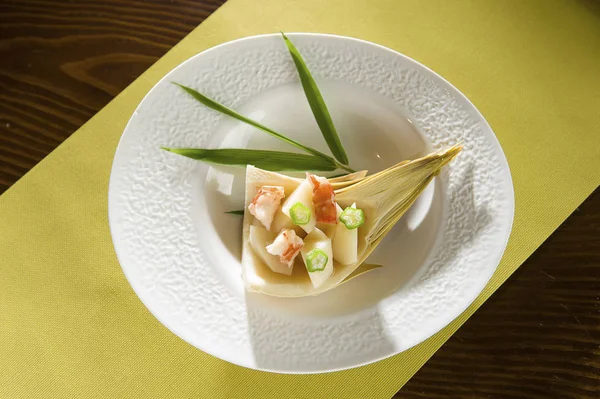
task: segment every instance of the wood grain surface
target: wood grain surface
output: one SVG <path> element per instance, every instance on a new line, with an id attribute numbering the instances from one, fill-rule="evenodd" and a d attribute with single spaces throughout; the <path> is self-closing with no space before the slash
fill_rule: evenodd
<path id="1" fill-rule="evenodd" d="M 219 6 L 225 0 L 164 0 L 142 1 L 116 0 L 65 1 L 59 0 L 0 0 L 0 194 L 70 135 Z M 555 399 L 600 397 L 600 195 L 596 191 L 509 280 L 428 362 L 395 398 L 463 398 L 474 399 L 525 398 Z"/>

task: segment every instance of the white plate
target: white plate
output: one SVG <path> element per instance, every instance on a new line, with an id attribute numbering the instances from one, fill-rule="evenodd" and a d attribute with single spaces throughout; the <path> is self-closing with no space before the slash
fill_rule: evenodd
<path id="1" fill-rule="evenodd" d="M 319 84 L 353 166 L 375 172 L 400 161 L 420 156 L 443 146 L 463 142 L 464 150 L 424 193 L 369 259 L 385 266 L 318 297 L 286 299 L 244 293 L 240 276 L 241 218 L 223 212 L 243 208 L 243 169 L 213 167 L 160 150 L 158 146 L 187 147 L 246 147 L 295 150 L 269 136 L 202 106 L 169 82 L 191 86 L 246 115 L 322 151 L 328 151 L 304 97 L 293 63 L 279 34 L 254 37 L 227 43 L 199 54 L 174 69 L 151 90 L 131 118 L 116 152 L 109 186 L 109 218 L 115 249 L 127 279 L 148 309 L 168 328 L 191 344 L 215 356 L 249 368 L 288 373 L 324 372 L 349 368 L 376 361 L 408 349 L 436 333 L 467 308 L 485 286 L 498 265 L 508 239 L 514 212 L 512 181 L 506 159 L 489 125 L 475 107 L 454 87 L 426 67 L 394 51 L 361 40 L 320 34 L 290 34 Z"/>

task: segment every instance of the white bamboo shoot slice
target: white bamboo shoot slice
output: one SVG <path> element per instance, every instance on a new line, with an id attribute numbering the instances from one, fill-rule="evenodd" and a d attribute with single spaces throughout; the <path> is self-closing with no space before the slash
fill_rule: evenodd
<path id="1" fill-rule="evenodd" d="M 289 217 L 280 210 L 278 210 L 275 215 L 270 230 L 276 233 L 278 233 L 285 229 L 295 230 L 296 235 L 302 238 L 306 237 L 306 232 L 299 226 L 295 225 Z"/>
<path id="2" fill-rule="evenodd" d="M 306 233 L 310 233 L 314 228 L 316 224 L 316 216 L 313 203 L 313 187 L 307 178 L 291 193 L 282 206 L 282 212 L 291 219 L 293 223 L 300 226 Z M 299 219 L 303 222 L 298 223 Z"/>
<path id="3" fill-rule="evenodd" d="M 358 258 L 358 228 L 354 229 L 349 229 L 342 223 L 338 221 L 334 238 L 332 243 L 333 251 L 333 256 L 336 261 L 344 265 L 356 263 Z M 337 213 L 338 219 L 343 209 L 337 204 Z M 356 208 L 355 203 L 351 207 Z"/>
<path id="4" fill-rule="evenodd" d="M 337 224 L 321 223 L 317 223 L 315 227 L 327 235 L 333 242 L 337 227 Z"/>

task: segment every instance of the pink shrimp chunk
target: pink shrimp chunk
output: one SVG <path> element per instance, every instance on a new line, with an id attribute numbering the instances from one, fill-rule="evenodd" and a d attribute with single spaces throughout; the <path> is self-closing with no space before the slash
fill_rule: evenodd
<path id="1" fill-rule="evenodd" d="M 282 199 L 285 197 L 284 188 L 280 186 L 261 186 L 256 195 L 248 207 L 249 212 L 253 215 L 264 225 L 267 230 L 269 230 L 275 214 L 278 209 Z"/>
<path id="2" fill-rule="evenodd" d="M 292 268 L 295 259 L 303 246 L 303 240 L 295 234 L 295 230 L 283 229 L 275 239 L 273 243 L 267 246 L 266 249 L 270 254 L 278 256 L 280 262 Z"/>
<path id="3" fill-rule="evenodd" d="M 326 178 L 316 176 L 308 173 L 307 175 L 313 187 L 313 202 L 318 223 L 319 222 L 333 224 L 337 224 L 337 214 L 334 191 L 332 186 Z"/>

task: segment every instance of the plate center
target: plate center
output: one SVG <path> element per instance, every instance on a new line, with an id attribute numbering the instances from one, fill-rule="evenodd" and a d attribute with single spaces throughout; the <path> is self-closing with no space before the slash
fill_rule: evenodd
<path id="1" fill-rule="evenodd" d="M 331 317 L 361 310 L 373 305 L 392 293 L 403 288 L 421 267 L 434 246 L 443 216 L 443 198 L 437 178 L 389 234 L 367 261 L 382 264 L 383 268 L 369 273 L 327 293 L 314 297 L 286 299 L 257 295 L 246 296 L 257 306 L 294 316 L 319 317 Z M 350 166 L 357 170 L 366 169 L 374 173 L 407 159 L 414 159 L 431 151 L 428 142 L 411 120 L 394 102 L 370 90 L 343 82 L 326 82 L 318 82 L 350 161 Z M 241 168 L 209 167 L 204 193 L 208 212 L 215 232 L 206 252 L 227 253 L 229 261 L 223 261 L 223 257 L 213 263 L 226 283 L 239 294 L 243 294 L 239 261 L 241 254 L 241 217 L 225 214 L 226 211 L 243 209 L 245 171 Z M 299 84 L 287 84 L 266 90 L 246 101 L 237 111 L 297 141 L 326 153 L 330 153 Z M 298 152 L 296 148 L 252 127 L 225 117 L 211 143 L 212 147 L 231 148 L 251 148 Z"/>

